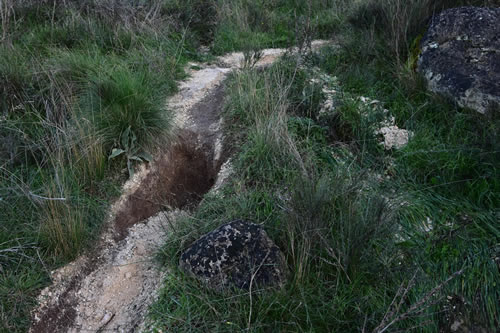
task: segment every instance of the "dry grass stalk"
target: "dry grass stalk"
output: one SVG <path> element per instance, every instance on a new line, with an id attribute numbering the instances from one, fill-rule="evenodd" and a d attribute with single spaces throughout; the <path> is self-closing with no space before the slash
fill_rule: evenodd
<path id="1" fill-rule="evenodd" d="M 441 301 L 442 297 L 432 300 L 450 281 L 464 272 L 464 268 L 451 275 L 444 281 L 425 294 L 419 301 L 411 305 L 408 310 L 401 314 L 399 312 L 402 306 L 407 299 L 409 291 L 414 287 L 417 273 L 416 272 L 405 287 L 403 283 L 398 290 L 381 322 L 371 333 L 383 333 L 396 323 L 404 320 L 411 316 L 417 316 L 423 313 L 425 310 Z"/>

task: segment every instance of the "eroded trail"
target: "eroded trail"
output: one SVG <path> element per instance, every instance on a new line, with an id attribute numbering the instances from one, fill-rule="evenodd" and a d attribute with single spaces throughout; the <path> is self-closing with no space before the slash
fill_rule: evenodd
<path id="1" fill-rule="evenodd" d="M 68 265 L 52 273 L 53 284 L 42 291 L 39 298 L 40 306 L 34 311 L 31 332 L 135 332 L 141 330 L 148 307 L 153 302 L 164 275 L 156 266 L 153 260 L 155 254 L 166 239 L 170 223 L 184 213 L 182 209 L 197 202 L 216 182 L 221 167 L 227 158 L 223 142 L 221 111 L 224 95 L 223 81 L 231 71 L 239 67 L 243 59 L 243 53 L 235 53 L 219 58 L 219 66 L 209 66 L 197 64 L 199 70 L 190 70 L 190 78 L 180 84 L 180 92 L 168 101 L 168 109 L 175 113 L 176 139 L 169 147 L 165 147 L 150 166 L 142 168 L 135 176 L 124 185 L 122 195 L 112 207 L 109 215 L 106 229 L 94 249 Z M 286 51 L 281 49 L 264 50 L 257 67 L 270 64 Z M 319 47 L 326 42 L 313 42 L 313 47 Z"/>

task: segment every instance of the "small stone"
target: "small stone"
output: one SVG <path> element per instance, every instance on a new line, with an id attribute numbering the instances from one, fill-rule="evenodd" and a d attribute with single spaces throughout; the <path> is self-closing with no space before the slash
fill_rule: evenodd
<path id="1" fill-rule="evenodd" d="M 100 319 L 99 327 L 101 328 L 106 325 L 110 322 L 114 315 L 114 314 L 110 312 L 106 312 L 102 317 L 101 321 Z"/>
<path id="2" fill-rule="evenodd" d="M 386 126 L 379 129 L 376 133 L 383 135 L 384 139 L 383 145 L 386 150 L 394 149 L 399 149 L 405 146 L 408 142 L 412 134 L 409 130 L 401 129 L 394 125 L 395 126 Z"/>

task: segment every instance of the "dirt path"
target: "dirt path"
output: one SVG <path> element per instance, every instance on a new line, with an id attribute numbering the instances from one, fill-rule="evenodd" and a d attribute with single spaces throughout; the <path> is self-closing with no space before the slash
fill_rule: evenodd
<path id="1" fill-rule="evenodd" d="M 123 194 L 111 208 L 106 229 L 93 250 L 64 267 L 51 273 L 53 284 L 42 291 L 39 297 L 40 306 L 33 312 L 33 322 L 29 332 L 136 332 L 141 330 L 149 305 L 153 302 L 165 274 L 158 269 L 152 258 L 166 239 L 169 226 L 179 215 L 186 214 L 182 209 L 194 204 L 216 183 L 220 171 L 227 159 L 227 153 L 224 148 L 220 112 L 223 104 L 224 92 L 223 82 L 229 73 L 240 66 L 244 58 L 242 53 L 234 53 L 218 59 L 218 66 L 196 65 L 199 70 L 190 70 L 190 78 L 180 84 L 180 92 L 168 101 L 168 108 L 175 113 L 176 134 L 178 139 L 161 153 L 149 167 L 144 166 L 123 186 Z M 286 51 L 281 49 L 266 49 L 256 66 L 268 66 Z M 313 47 L 319 47 L 326 42 L 313 42 Z"/>

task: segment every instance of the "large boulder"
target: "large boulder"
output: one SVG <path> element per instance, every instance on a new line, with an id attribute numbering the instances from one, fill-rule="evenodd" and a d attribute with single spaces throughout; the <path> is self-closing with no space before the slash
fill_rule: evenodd
<path id="1" fill-rule="evenodd" d="M 235 287 L 247 290 L 251 287 L 281 286 L 285 281 L 288 272 L 284 256 L 280 250 L 267 235 L 261 226 L 239 220 L 235 220 L 218 228 L 202 237 L 182 253 L 180 260 L 180 268 L 193 275 L 204 282 L 210 287 L 218 290 Z"/>
<path id="2" fill-rule="evenodd" d="M 418 71 L 424 75 L 431 91 L 444 94 L 452 98 L 462 107 L 468 107 L 484 114 L 491 109 L 498 108 L 500 104 L 500 8 L 466 7 L 447 9 L 432 18 L 430 26 L 421 43 L 421 54 L 418 61 Z"/>

